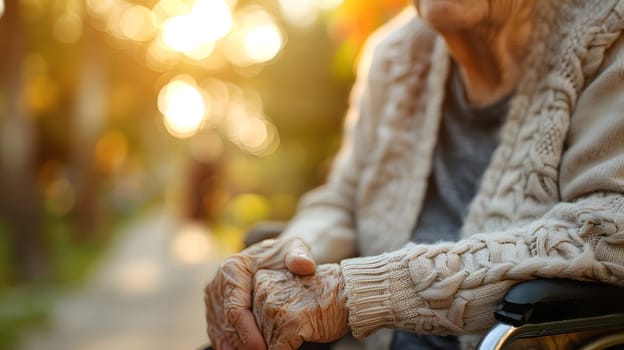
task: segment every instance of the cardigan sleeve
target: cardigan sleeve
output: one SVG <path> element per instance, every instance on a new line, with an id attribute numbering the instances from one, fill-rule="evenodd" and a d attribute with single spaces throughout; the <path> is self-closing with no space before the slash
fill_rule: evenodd
<path id="1" fill-rule="evenodd" d="M 509 288 L 517 282 L 537 278 L 568 278 L 580 280 L 595 280 L 624 286 L 624 75 L 620 72 L 624 57 L 623 40 L 619 40 L 605 59 L 604 67 L 582 92 L 572 115 L 566 146 L 561 163 L 559 180 L 561 201 L 541 217 L 521 227 L 510 227 L 504 231 L 485 234 L 478 234 L 459 242 L 430 245 L 409 244 L 397 251 L 376 256 L 348 259 L 341 262 L 350 313 L 349 320 L 354 336 L 365 337 L 380 328 L 404 329 L 419 333 L 447 334 L 478 333 L 492 326 L 495 306 Z"/>
<path id="2" fill-rule="evenodd" d="M 327 181 L 324 185 L 305 194 L 300 201 L 296 216 L 292 219 L 281 237 L 300 237 L 311 247 L 312 255 L 318 263 L 338 262 L 342 259 L 355 256 L 357 248 L 354 212 L 354 203 L 360 177 L 368 155 L 375 142 L 377 117 L 382 114 L 379 108 L 383 108 L 388 77 L 384 74 L 383 61 L 383 39 L 395 29 L 414 20 L 414 11 L 408 8 L 398 16 L 378 30 L 368 39 L 360 57 L 356 81 L 351 92 L 350 107 L 347 111 L 342 146 L 336 157 Z"/>
<path id="3" fill-rule="evenodd" d="M 543 217 L 524 227 L 512 228 L 504 232 L 475 235 L 463 241 L 430 245 L 409 244 L 397 251 L 376 256 L 348 259 L 341 262 L 347 298 L 347 305 L 350 311 L 349 322 L 355 337 L 365 337 L 380 328 L 405 329 L 416 333 L 450 334 L 478 333 L 491 326 L 496 305 L 506 291 L 515 283 L 536 278 L 568 278 L 582 280 L 596 280 L 624 286 L 624 197 L 617 193 L 606 194 L 594 194 L 570 203 L 559 203 Z"/>

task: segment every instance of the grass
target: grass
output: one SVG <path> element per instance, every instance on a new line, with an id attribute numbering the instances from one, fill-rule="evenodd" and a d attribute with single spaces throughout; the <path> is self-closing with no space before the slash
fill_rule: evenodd
<path id="1" fill-rule="evenodd" d="M 76 241 L 74 233 L 75 229 L 67 218 L 45 215 L 44 237 L 47 244 L 51 274 L 42 281 L 30 282 L 19 281 L 13 250 L 13 243 L 7 227 L 0 220 L 0 350 L 14 350 L 21 334 L 36 327 L 44 325 L 50 318 L 51 307 L 62 290 L 77 286 L 83 283 L 100 260 L 109 243 L 121 226 L 126 224 L 132 215 L 117 216 L 101 227 L 93 235 L 94 239 L 85 241 Z"/>
<path id="2" fill-rule="evenodd" d="M 44 324 L 49 316 L 48 312 L 52 304 L 53 295 L 47 288 L 35 288 L 30 287 L 25 287 L 8 289 L 0 292 L 0 350 L 9 350 L 14 348 L 22 332 L 35 326 Z"/>

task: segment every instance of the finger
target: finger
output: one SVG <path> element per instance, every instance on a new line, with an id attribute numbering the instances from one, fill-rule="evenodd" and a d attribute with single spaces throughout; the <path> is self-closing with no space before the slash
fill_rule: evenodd
<path id="1" fill-rule="evenodd" d="M 301 346 L 303 342 L 299 339 L 291 339 L 286 337 L 282 337 L 278 339 L 277 339 L 275 343 L 270 344 L 269 349 L 270 350 L 293 350 L 297 349 Z"/>
<path id="2" fill-rule="evenodd" d="M 245 349 L 261 350 L 265 350 L 266 346 L 262 335 L 256 324 L 253 314 L 248 310 L 233 310 L 229 316 L 233 322 L 236 332 L 241 343 Z"/>
<path id="3" fill-rule="evenodd" d="M 272 341 L 269 345 L 269 350 L 293 350 L 297 349 L 301 346 L 303 342 L 303 338 L 298 335 L 297 326 L 298 320 L 290 320 L 280 327 L 274 328 Z M 284 321 L 282 320 L 280 323 Z"/>
<path id="4" fill-rule="evenodd" d="M 251 305 L 251 299 L 253 276 L 254 272 L 250 268 L 251 262 L 248 260 L 232 258 L 222 265 L 219 277 L 221 280 L 219 286 L 223 295 L 223 304 L 226 314 L 230 308 L 246 309 L 250 309 Z"/>
<path id="5" fill-rule="evenodd" d="M 251 262 L 247 259 L 240 258 L 238 259 L 233 259 L 230 263 L 223 265 L 222 270 L 220 275 L 223 280 L 222 287 L 225 294 L 223 302 L 225 313 L 225 321 L 223 326 L 229 334 L 229 344 L 234 347 L 238 348 L 260 350 L 266 349 L 265 343 L 261 334 L 257 327 L 251 311 L 251 299 L 253 274 L 250 269 Z"/>
<path id="6" fill-rule="evenodd" d="M 234 349 L 226 340 L 222 340 L 215 344 L 215 350 L 234 350 Z"/>
<path id="7" fill-rule="evenodd" d="M 206 309 L 207 332 L 210 340 L 216 350 L 227 349 L 229 348 L 223 343 L 227 343 L 225 339 L 222 327 L 225 323 L 224 320 L 225 316 L 222 309 L 216 309 L 223 306 L 222 298 L 219 298 L 219 290 L 215 290 L 214 283 L 220 278 L 216 277 L 206 287 L 204 293 L 204 298 Z"/>
<path id="8" fill-rule="evenodd" d="M 316 264 L 312 256 L 309 246 L 301 239 L 295 239 L 291 241 L 286 254 L 285 261 L 286 268 L 292 272 L 299 275 L 307 275 L 314 274 L 316 268 Z"/>

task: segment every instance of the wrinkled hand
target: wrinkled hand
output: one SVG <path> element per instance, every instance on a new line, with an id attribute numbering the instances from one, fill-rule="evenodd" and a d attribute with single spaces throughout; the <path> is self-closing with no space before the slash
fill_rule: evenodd
<path id="1" fill-rule="evenodd" d="M 349 331 L 346 302 L 343 279 L 339 264 L 324 264 L 317 267 L 316 274 L 308 276 L 297 276 L 286 270 L 277 271 L 267 270 L 260 270 L 255 274 L 253 312 L 257 323 L 261 329 L 269 350 L 296 349 L 305 341 L 314 342 L 328 342 L 338 339 Z"/>
<path id="2" fill-rule="evenodd" d="M 254 245 L 226 259 L 220 266 L 215 276 L 206 286 L 204 299 L 206 306 L 207 331 L 214 348 L 219 350 L 240 349 L 247 349 L 262 350 L 266 348 L 262 335 L 257 327 L 251 312 L 252 288 L 254 274 L 261 269 L 287 269 L 298 275 L 314 274 L 316 265 L 311 256 L 309 248 L 301 239 L 293 238 L 285 240 L 267 240 Z"/>

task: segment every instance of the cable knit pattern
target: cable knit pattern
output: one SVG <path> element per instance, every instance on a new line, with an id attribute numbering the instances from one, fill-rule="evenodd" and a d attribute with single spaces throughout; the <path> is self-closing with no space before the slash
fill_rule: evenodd
<path id="1" fill-rule="evenodd" d="M 348 259 L 341 262 L 349 296 L 350 322 L 355 337 L 364 337 L 380 327 L 400 328 L 423 333 L 448 334 L 481 332 L 491 325 L 496 303 L 508 288 L 519 281 L 540 277 L 551 278 L 571 278 L 585 280 L 598 280 L 624 286 L 624 267 L 621 263 L 624 255 L 624 200 L 620 194 L 592 195 L 573 203 L 557 204 L 542 218 L 525 227 L 494 234 L 478 234 L 457 243 L 442 243 L 434 245 L 407 244 L 402 250 L 371 257 Z M 606 251 L 617 259 L 604 260 Z"/>
<path id="2" fill-rule="evenodd" d="M 540 216 L 559 200 L 558 168 L 569 123 L 569 119 L 587 75 L 593 73 L 601 64 L 604 51 L 618 38 L 624 24 L 621 18 L 622 5 L 612 1 L 579 1 L 558 2 L 540 1 L 542 8 L 537 11 L 542 16 L 538 20 L 533 41 L 537 44 L 527 62 L 527 76 L 518 87 L 518 96 L 514 99 L 502 137 L 502 144 L 494 155 L 490 166 L 483 177 L 483 188 L 473 202 L 463 232 L 465 237 L 481 230 L 492 231 L 505 227 L 511 223 L 526 222 Z M 579 15 L 586 13 L 594 16 Z"/>
<path id="3" fill-rule="evenodd" d="M 525 73 L 517 88 L 497 148 L 466 217 L 460 242 L 431 245 L 406 244 L 421 208 L 437 134 L 450 58 L 443 40 L 414 17 L 410 21 L 401 16 L 401 25 L 376 46 L 368 72 L 358 76 L 356 101 L 349 113 L 352 118 L 346 141 L 326 186 L 307 196 L 286 235 L 303 237 L 309 244 L 335 253 L 324 256 L 330 260 L 362 255 L 342 262 L 352 330 L 356 337 L 365 337 L 385 327 L 428 333 L 478 333 L 491 326 L 494 307 L 508 288 L 517 282 L 538 277 L 565 277 L 624 285 L 624 120 L 620 101 L 624 100 L 624 37 L 624 0 L 539 0 Z M 471 342 L 463 341 L 466 349 Z"/>

